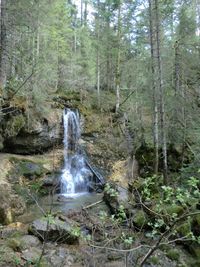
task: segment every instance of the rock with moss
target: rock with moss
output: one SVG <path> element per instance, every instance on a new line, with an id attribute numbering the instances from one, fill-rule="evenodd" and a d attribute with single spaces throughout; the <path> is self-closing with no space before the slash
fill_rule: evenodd
<path id="1" fill-rule="evenodd" d="M 16 136 L 25 125 L 26 123 L 25 117 L 21 114 L 14 116 L 10 117 L 10 118 L 6 123 L 5 127 L 4 128 L 4 137 L 6 138 L 10 138 Z"/>
<path id="2" fill-rule="evenodd" d="M 119 186 L 113 184 L 107 183 L 104 189 L 104 197 L 103 195 L 104 200 L 109 207 L 112 213 L 118 213 L 121 206 L 122 207 L 126 213 L 130 213 L 134 199 L 130 198 L 132 197 L 126 189 Z"/>
<path id="3" fill-rule="evenodd" d="M 31 180 L 35 179 L 36 178 L 40 177 L 46 173 L 47 171 L 43 166 L 41 163 L 37 163 L 30 160 L 24 159 L 18 159 L 14 157 L 10 158 L 10 160 L 14 165 L 15 166 L 14 170 L 15 174 L 19 177 L 22 176 Z"/>
<path id="4" fill-rule="evenodd" d="M 62 114 L 62 110 L 58 109 L 49 109 L 48 113 L 40 114 L 36 113 L 36 111 L 31 109 L 28 114 L 18 114 L 15 116 L 6 116 L 5 120 L 0 127 L 4 129 L 3 133 L 4 143 L 4 151 L 9 152 L 20 154 L 28 154 L 41 153 L 56 145 L 61 143 L 63 137 Z"/>
<path id="5" fill-rule="evenodd" d="M 80 234 L 80 230 L 77 224 L 73 221 L 66 218 L 65 219 L 64 221 L 58 218 L 59 217 L 47 216 L 49 217 L 45 217 L 36 220 L 31 223 L 29 229 L 29 233 L 33 234 L 34 235 L 40 239 L 45 240 L 55 241 L 61 243 L 74 244 L 78 243 L 79 236 Z"/>

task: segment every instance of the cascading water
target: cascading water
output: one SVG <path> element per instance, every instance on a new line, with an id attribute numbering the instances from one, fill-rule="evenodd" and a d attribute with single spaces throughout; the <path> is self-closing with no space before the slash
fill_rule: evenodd
<path id="1" fill-rule="evenodd" d="M 88 185 L 90 178 L 93 175 L 86 165 L 84 158 L 80 151 L 79 146 L 79 141 L 81 133 L 80 128 L 80 123 L 79 112 L 68 109 L 65 109 L 63 114 L 64 128 L 64 167 L 62 171 L 61 180 L 61 194 L 72 195 L 82 192 L 88 192 Z"/>

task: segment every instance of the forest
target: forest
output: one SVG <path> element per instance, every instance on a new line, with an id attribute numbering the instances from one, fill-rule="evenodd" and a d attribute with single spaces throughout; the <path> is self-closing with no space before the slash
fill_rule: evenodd
<path id="1" fill-rule="evenodd" d="M 0 0 L 0 267 L 82 267 L 131 267 L 157 267 L 200 267 L 200 47 L 200 0 Z"/>

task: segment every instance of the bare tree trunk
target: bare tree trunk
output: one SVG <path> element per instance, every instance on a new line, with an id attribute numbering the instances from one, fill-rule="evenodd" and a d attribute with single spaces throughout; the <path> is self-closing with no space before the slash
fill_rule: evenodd
<path id="1" fill-rule="evenodd" d="M 87 0 L 85 0 L 84 14 L 84 24 L 86 27 L 87 23 L 87 11 L 88 13 L 87 8 L 87 3 L 88 5 Z"/>
<path id="2" fill-rule="evenodd" d="M 175 47 L 175 71 L 174 76 L 175 74 L 175 82 L 174 86 L 175 90 L 175 95 L 176 97 L 179 92 L 180 88 L 180 69 L 179 54 L 179 44 L 177 40 L 175 43 L 174 49 Z"/>
<path id="3" fill-rule="evenodd" d="M 152 5 L 151 0 L 149 0 L 149 18 L 150 36 L 151 56 L 151 63 L 152 81 L 153 101 L 153 130 L 154 150 L 154 156 L 155 154 L 154 163 L 154 171 L 156 175 L 158 173 L 159 159 L 159 136 L 158 117 L 158 103 L 156 86 L 155 81 L 155 56 L 154 37 L 153 19 L 152 16 Z"/>
<path id="4" fill-rule="evenodd" d="M 81 27 L 83 24 L 83 0 L 81 0 Z"/>
<path id="5" fill-rule="evenodd" d="M 106 57 L 106 88 L 107 90 L 111 89 L 110 82 L 111 78 L 110 71 L 111 73 L 110 62 L 111 58 L 110 51 L 110 34 L 109 36 L 110 32 L 110 17 L 108 16 L 106 20 L 106 25 L 107 37 L 106 44 L 107 48 Z M 109 7 L 108 8 L 108 12 L 110 12 Z"/>
<path id="6" fill-rule="evenodd" d="M 117 45 L 118 43 L 117 57 L 116 74 L 115 80 L 116 84 L 116 112 L 118 112 L 120 104 L 120 56 L 121 40 L 120 42 L 121 36 L 121 0 L 119 1 L 118 12 L 118 18 L 117 35 Z"/>
<path id="7" fill-rule="evenodd" d="M 159 90 L 160 110 L 160 117 L 161 137 L 162 148 L 163 160 L 163 171 L 164 181 L 166 185 L 168 182 L 168 171 L 167 156 L 167 152 L 166 133 L 166 128 L 165 113 L 164 94 L 163 84 L 162 77 L 162 68 L 160 50 L 160 30 L 159 11 L 158 0 L 154 0 L 155 5 L 155 9 L 156 37 L 156 48 L 157 68 L 157 81 Z"/>
<path id="8" fill-rule="evenodd" d="M 100 77 L 100 57 L 99 44 L 100 38 L 100 34 L 99 30 L 100 32 L 99 26 L 100 28 L 99 13 L 99 0 L 97 2 L 98 11 L 96 12 L 98 12 L 96 20 L 96 29 L 97 41 L 96 50 L 97 48 L 96 64 L 96 70 L 97 68 L 96 75 L 96 83 L 97 91 L 98 103 L 99 108 L 100 106 Z"/>
<path id="9" fill-rule="evenodd" d="M 7 77 L 7 55 L 6 48 L 7 44 L 6 25 L 6 20 L 5 22 L 6 16 L 6 0 L 0 0 L 0 19 L 1 17 L 0 25 L 1 29 L 0 30 L 0 94 L 2 94 L 4 89 L 6 85 Z"/>

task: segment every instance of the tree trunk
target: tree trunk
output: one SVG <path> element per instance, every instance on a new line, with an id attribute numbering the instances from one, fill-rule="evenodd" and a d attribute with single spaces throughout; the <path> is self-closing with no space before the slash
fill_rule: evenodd
<path id="1" fill-rule="evenodd" d="M 118 112 L 120 104 L 120 56 L 121 40 L 121 0 L 119 1 L 118 12 L 118 17 L 117 34 L 117 45 L 118 45 L 117 50 L 117 54 L 116 71 L 116 75 L 115 79 L 116 85 L 116 112 Z"/>
<path id="2" fill-rule="evenodd" d="M 110 63 L 111 58 L 110 51 L 110 18 L 111 17 L 107 16 L 106 23 L 106 31 L 107 33 L 106 40 L 107 38 L 106 43 L 106 51 L 107 49 L 106 54 L 106 88 L 107 90 L 111 89 L 110 86 L 111 88 L 110 84 L 111 80 L 110 73 L 111 72 Z M 109 6 L 107 12 L 109 13 L 110 11 Z"/>
<path id="3" fill-rule="evenodd" d="M 164 94 L 163 84 L 162 77 L 162 68 L 160 50 L 160 28 L 159 11 L 158 0 L 154 0 L 155 6 L 155 18 L 156 38 L 156 48 L 157 68 L 157 83 L 159 90 L 160 110 L 160 122 L 161 132 L 161 136 L 163 163 L 163 169 L 164 183 L 167 184 L 168 182 L 168 174 L 167 155 L 167 151 L 166 134 L 166 130 L 165 113 Z"/>
<path id="4" fill-rule="evenodd" d="M 159 138 L 158 119 L 158 101 L 157 96 L 158 96 L 156 88 L 155 79 L 155 56 L 154 37 L 153 39 L 154 33 L 153 25 L 152 10 L 152 5 L 151 0 L 149 0 L 149 19 L 150 37 L 151 57 L 151 63 L 152 81 L 153 101 L 153 130 L 154 150 L 154 156 L 155 154 L 154 161 L 154 171 L 156 175 L 158 173 L 159 159 Z"/>
<path id="5" fill-rule="evenodd" d="M 84 14 L 84 25 L 87 26 L 87 11 L 88 13 L 87 8 L 87 0 L 85 0 Z"/>
<path id="6" fill-rule="evenodd" d="M 100 44 L 99 45 L 100 38 L 100 34 L 99 30 L 100 32 L 99 26 L 100 28 L 99 13 L 99 0 L 97 2 L 97 4 L 98 12 L 96 20 L 96 36 L 97 40 L 96 51 L 97 52 L 96 57 L 96 83 L 97 91 L 98 103 L 99 108 L 100 106 L 100 50 L 99 52 Z"/>
<path id="7" fill-rule="evenodd" d="M 6 85 L 7 77 L 7 50 L 6 52 L 7 44 L 6 25 L 6 20 L 5 22 L 6 16 L 6 0 L 0 0 L 0 16 L 1 20 L 0 25 L 1 29 L 0 30 L 0 94 L 2 94 L 4 89 Z"/>

